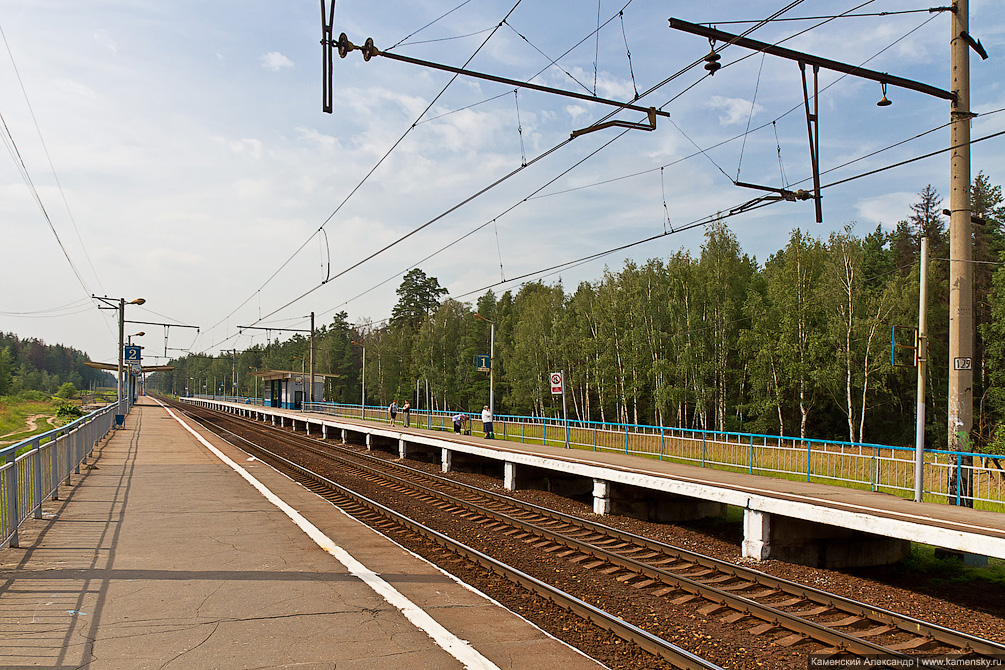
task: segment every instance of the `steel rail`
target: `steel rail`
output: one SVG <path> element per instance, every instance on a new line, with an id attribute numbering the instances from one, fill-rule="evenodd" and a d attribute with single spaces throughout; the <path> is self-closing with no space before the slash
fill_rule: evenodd
<path id="1" fill-rule="evenodd" d="M 395 482 L 498 521 L 521 529 L 611 564 L 679 589 L 738 612 L 742 612 L 768 623 L 773 623 L 821 642 L 861 655 L 890 656 L 892 665 L 900 666 L 914 658 L 909 655 L 883 646 L 853 635 L 758 602 L 754 600 L 639 561 L 596 545 L 486 507 L 376 469 L 366 465 L 342 461 L 346 464 Z"/>
<path id="2" fill-rule="evenodd" d="M 227 433 L 298 474 L 332 489 L 336 493 L 432 541 L 438 545 L 542 596 L 624 639 L 631 641 L 647 651 L 663 658 L 683 670 L 725 670 L 719 666 L 565 592 L 445 535 L 333 481 L 268 449 L 214 423 L 216 429 Z M 182 409 L 190 417 L 208 427 L 209 422 Z"/>
<path id="3" fill-rule="evenodd" d="M 1005 646 L 967 634 L 773 576 L 567 514 L 545 508 L 399 464 L 391 464 L 381 459 L 307 437 L 293 436 L 319 455 L 331 457 L 331 449 L 347 453 L 354 458 L 374 462 L 385 468 L 401 469 L 417 476 L 463 490 L 474 495 L 575 526 L 585 531 L 600 533 L 712 569 L 751 583 L 744 589 L 759 585 L 821 604 L 880 623 L 893 626 L 902 631 L 935 640 L 957 648 L 991 656 L 1005 652 Z M 545 537 L 583 553 L 667 584 L 680 581 L 681 589 L 710 601 L 770 622 L 782 619 L 794 622 L 794 626 L 785 626 L 816 639 L 860 653 L 894 655 L 903 658 L 915 658 L 783 611 L 621 555 L 511 516 L 421 485 L 358 463 L 350 463 L 356 467 L 419 489 L 429 495 L 448 499 L 452 504 L 479 507 L 479 513 Z M 323 444 L 327 451 L 316 450 L 315 444 Z M 255 426 L 263 434 L 269 431 Z"/>

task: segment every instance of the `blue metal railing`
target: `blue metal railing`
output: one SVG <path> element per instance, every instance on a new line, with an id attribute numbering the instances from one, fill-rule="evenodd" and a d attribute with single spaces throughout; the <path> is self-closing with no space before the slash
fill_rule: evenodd
<path id="1" fill-rule="evenodd" d="M 18 546 L 18 529 L 28 517 L 41 518 L 42 501 L 46 498 L 58 499 L 59 485 L 73 473 L 79 473 L 81 465 L 92 452 L 95 444 L 112 430 L 115 424 L 115 416 L 128 412 L 128 402 L 124 398 L 121 403 L 111 404 L 65 425 L 24 440 L 0 450 L 0 545 Z"/>
<path id="2" fill-rule="evenodd" d="M 612 451 L 730 471 L 854 487 L 912 497 L 914 489 L 914 448 L 772 435 L 616 423 L 558 419 L 512 415 L 495 415 L 494 432 L 498 438 L 530 443 L 564 446 L 567 438 L 570 447 L 599 451 Z M 924 478 L 926 499 L 957 503 L 975 502 L 988 509 L 1005 512 L 1005 456 L 926 449 L 924 464 Z M 388 422 L 387 407 L 328 403 L 304 403 L 302 411 L 350 418 Z M 438 430 L 451 430 L 453 412 L 412 410 L 412 427 Z M 472 434 L 481 434 L 480 413 L 471 411 Z"/>

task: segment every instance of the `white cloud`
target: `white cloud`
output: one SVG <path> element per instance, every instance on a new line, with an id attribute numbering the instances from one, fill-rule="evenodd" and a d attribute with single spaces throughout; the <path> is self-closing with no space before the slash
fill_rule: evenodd
<path id="1" fill-rule="evenodd" d="M 93 34 L 94 41 L 104 47 L 114 54 L 117 53 L 117 46 L 111 39 L 105 30 L 96 30 Z"/>
<path id="2" fill-rule="evenodd" d="M 272 71 L 277 72 L 284 68 L 290 68 L 294 67 L 294 63 L 286 56 L 279 52 L 268 52 L 261 57 L 262 67 Z"/>
<path id="3" fill-rule="evenodd" d="M 917 193 L 904 191 L 891 193 L 859 201 L 856 205 L 862 223 L 881 224 L 888 230 L 894 229 L 898 221 L 906 219 L 910 213 L 910 205 L 914 203 L 918 197 Z M 859 234 L 865 234 L 870 231 L 865 229 Z"/>
<path id="4" fill-rule="evenodd" d="M 746 123 L 747 119 L 751 116 L 751 101 L 741 98 L 734 98 L 719 96 L 711 96 L 708 101 L 708 105 L 711 109 L 723 112 L 719 117 L 720 124 L 729 125 L 741 123 Z M 756 116 L 759 112 L 763 112 L 764 108 L 759 104 L 753 104 L 753 115 Z"/>

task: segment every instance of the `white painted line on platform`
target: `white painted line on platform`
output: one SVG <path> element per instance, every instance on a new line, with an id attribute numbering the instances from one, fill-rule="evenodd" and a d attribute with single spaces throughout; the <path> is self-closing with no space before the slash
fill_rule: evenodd
<path id="1" fill-rule="evenodd" d="M 428 635 L 433 641 L 467 668 L 478 670 L 500 670 L 497 666 L 474 649 L 468 642 L 457 637 L 384 580 L 335 543 L 291 506 L 276 495 L 247 471 L 206 440 L 169 408 L 158 400 L 154 398 L 175 420 L 216 456 L 262 493 L 264 497 L 290 517 L 316 544 L 334 557 L 351 573 L 397 609 L 414 625 Z"/>

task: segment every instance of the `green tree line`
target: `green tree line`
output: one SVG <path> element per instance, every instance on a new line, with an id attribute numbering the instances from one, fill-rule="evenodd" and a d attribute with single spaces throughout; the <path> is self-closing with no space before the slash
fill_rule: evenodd
<path id="1" fill-rule="evenodd" d="M 497 413 L 554 416 L 561 413 L 561 398 L 551 396 L 547 374 L 564 369 L 570 416 L 584 420 L 714 429 L 893 444 L 914 444 L 916 372 L 911 350 L 898 350 L 904 367 L 891 362 L 891 327 L 917 325 L 920 239 L 929 238 L 929 351 L 927 444 L 937 448 L 946 445 L 948 348 L 948 232 L 939 194 L 928 185 L 891 233 L 879 227 L 860 236 L 852 224 L 820 240 L 795 229 L 784 246 L 761 263 L 742 251 L 736 237 L 722 221 L 707 227 L 701 250 L 624 265 L 570 291 L 560 283 L 534 282 L 497 296 L 490 290 L 472 305 L 448 297 L 436 279 L 415 268 L 398 287 L 398 301 L 386 323 L 349 324 L 344 312 L 316 332 L 316 371 L 339 376 L 326 384 L 326 401 L 360 403 L 363 348 L 366 352 L 367 404 L 411 401 L 414 407 L 471 411 L 488 401 L 488 375 L 475 371 L 475 355 L 489 353 L 489 325 L 473 316 L 477 313 L 495 324 L 495 393 Z M 1005 418 L 1005 212 L 1001 190 L 981 172 L 972 185 L 973 212 L 985 222 L 974 227 L 975 407 L 974 443 L 996 444 L 996 430 Z M 254 389 L 250 368 L 300 370 L 307 353 L 307 338 L 301 335 L 215 358 L 188 356 L 158 382 L 168 391 L 189 388 L 229 389 L 235 371 L 242 395 Z M 914 345 L 910 330 L 901 344 Z"/>
<path id="2" fill-rule="evenodd" d="M 115 384 L 114 377 L 105 372 L 87 367 L 84 362 L 91 360 L 86 353 L 60 344 L 48 345 L 41 340 L 33 338 L 21 339 L 16 334 L 0 332 L 0 395 L 15 395 L 25 391 L 39 391 L 49 395 L 55 394 L 65 383 L 72 383 L 76 389 L 86 389 L 92 387 L 103 387 Z"/>

